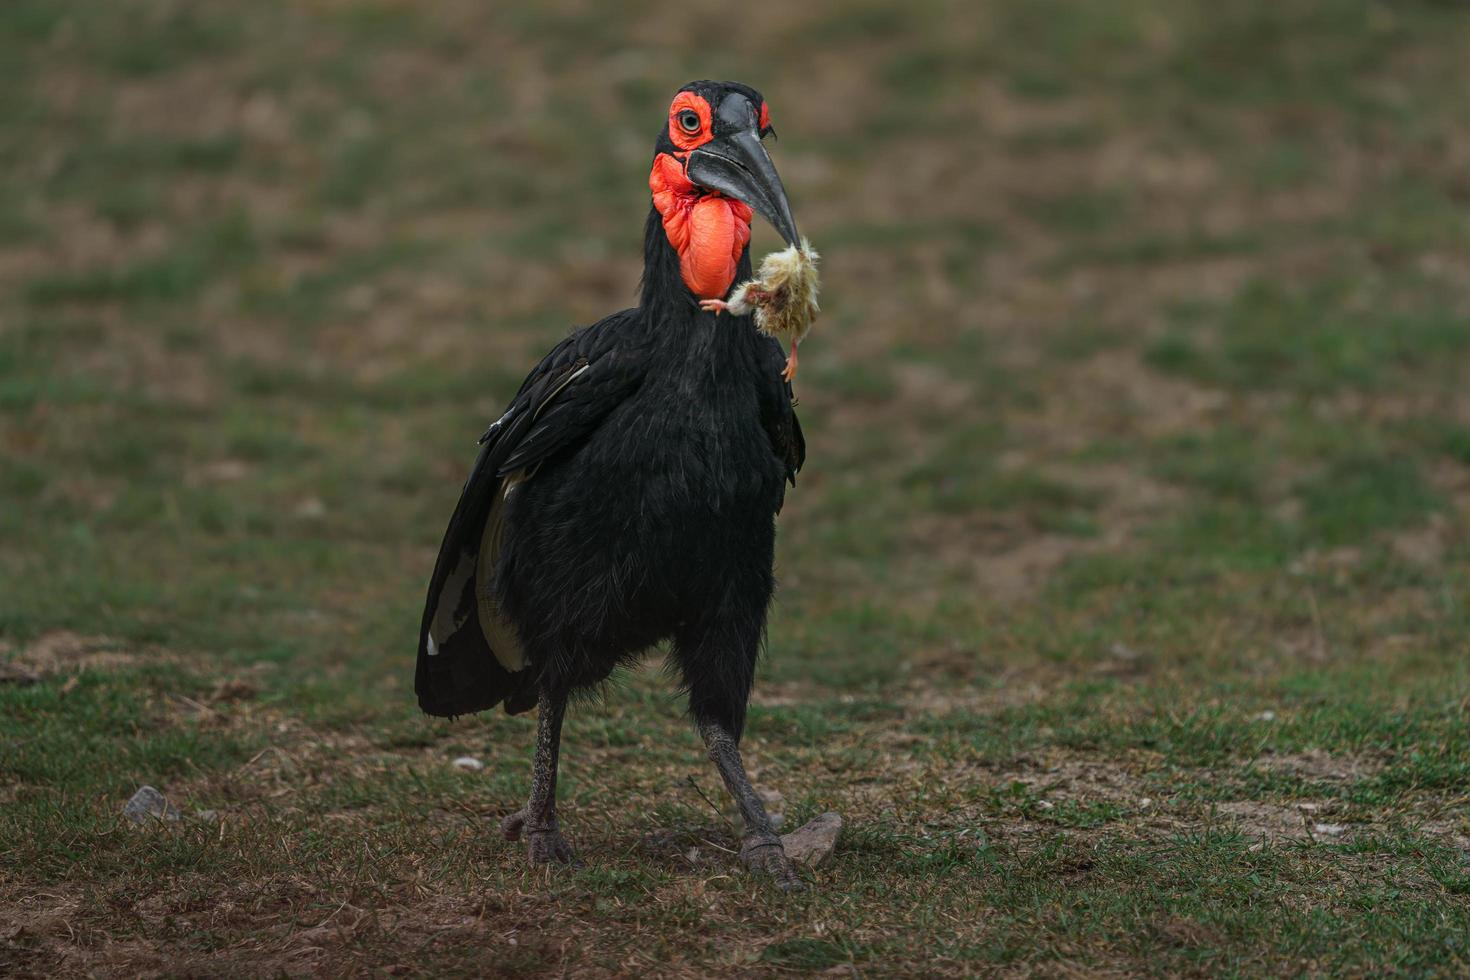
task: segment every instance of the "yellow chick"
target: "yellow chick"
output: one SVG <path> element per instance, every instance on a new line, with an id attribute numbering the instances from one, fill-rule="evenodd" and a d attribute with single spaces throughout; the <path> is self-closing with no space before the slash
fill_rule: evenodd
<path id="1" fill-rule="evenodd" d="M 782 374 L 789 383 L 797 374 L 797 346 L 806 335 L 819 312 L 817 300 L 819 288 L 818 264 L 820 257 L 804 237 L 799 244 L 764 256 L 757 277 L 738 286 L 731 294 L 729 300 L 709 299 L 701 301 L 701 308 L 717 313 L 725 311 L 742 316 L 753 312 L 756 328 L 790 346 L 790 354 Z"/>

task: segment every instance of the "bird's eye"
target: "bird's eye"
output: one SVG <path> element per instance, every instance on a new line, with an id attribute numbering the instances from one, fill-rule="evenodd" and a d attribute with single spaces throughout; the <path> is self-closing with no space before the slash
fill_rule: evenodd
<path id="1" fill-rule="evenodd" d="M 693 135 L 698 133 L 701 129 L 701 121 L 697 112 L 687 109 L 680 112 L 677 118 L 680 128 L 687 134 Z"/>

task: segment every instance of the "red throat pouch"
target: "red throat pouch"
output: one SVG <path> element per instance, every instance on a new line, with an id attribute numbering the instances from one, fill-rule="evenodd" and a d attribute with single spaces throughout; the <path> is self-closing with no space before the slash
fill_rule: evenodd
<path id="1" fill-rule="evenodd" d="M 716 194 L 704 194 L 685 176 L 682 162 L 665 152 L 656 156 L 649 180 L 654 205 L 660 213 L 666 235 L 680 257 L 681 277 L 697 299 L 722 298 L 734 282 L 739 261 L 750 238 L 751 208 L 742 202 Z"/>

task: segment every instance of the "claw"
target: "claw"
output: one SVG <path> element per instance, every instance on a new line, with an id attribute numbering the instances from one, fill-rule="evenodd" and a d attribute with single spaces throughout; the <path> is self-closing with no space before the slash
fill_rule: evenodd
<path id="1" fill-rule="evenodd" d="M 701 309 L 707 312 L 714 312 L 716 316 L 728 309 L 729 304 L 725 301 L 721 299 L 707 299 L 699 301 Z"/>

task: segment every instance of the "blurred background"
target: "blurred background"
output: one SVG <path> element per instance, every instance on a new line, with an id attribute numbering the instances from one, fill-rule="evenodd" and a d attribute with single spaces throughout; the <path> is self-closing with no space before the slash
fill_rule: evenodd
<path id="1" fill-rule="evenodd" d="M 412 935 L 416 968 L 581 969 L 763 967 L 1001 968 L 1453 970 L 1465 954 L 1443 931 L 1467 922 L 1470 497 L 1470 9 L 1455 0 L 1031 0 L 1023 3 L 415 4 L 400 0 L 8 0 L 0 10 L 0 853 L 0 901 L 33 917 L 7 948 L 15 966 L 142 969 L 151 962 L 333 972 L 391 967 Z M 802 228 L 824 255 L 824 316 L 803 348 L 798 393 L 810 458 L 780 520 L 779 595 L 750 731 L 758 778 L 786 793 L 792 819 L 841 809 L 850 833 L 817 894 L 778 914 L 737 878 L 690 897 L 690 874 L 720 853 L 649 831 L 729 836 L 686 780 L 718 790 L 657 669 L 634 675 L 570 723 L 563 820 L 602 865 L 558 884 L 561 910 L 508 948 L 482 930 L 510 914 L 493 895 L 538 889 L 488 823 L 523 796 L 532 720 L 486 716 L 449 725 L 416 715 L 410 680 L 423 588 L 478 437 L 541 354 L 570 329 L 635 302 L 651 147 L 674 89 L 700 77 L 744 80 L 766 95 L 780 140 L 771 147 Z M 228 827 L 139 839 L 116 830 L 120 804 L 143 782 Z M 353 909 L 307 943 L 295 937 L 339 905 Z M 472 780 L 446 763 L 466 752 L 486 761 Z M 959 926 L 915 909 L 964 909 Z M 756 255 L 780 244 L 759 224 Z"/>

